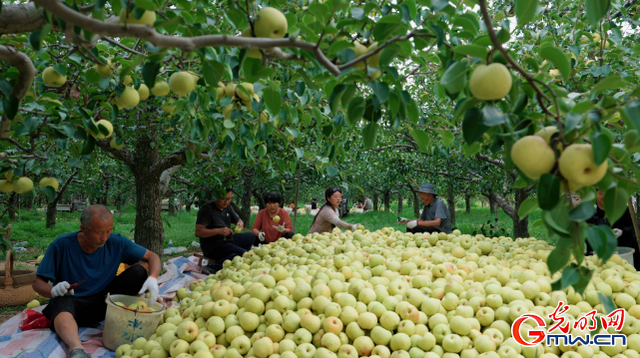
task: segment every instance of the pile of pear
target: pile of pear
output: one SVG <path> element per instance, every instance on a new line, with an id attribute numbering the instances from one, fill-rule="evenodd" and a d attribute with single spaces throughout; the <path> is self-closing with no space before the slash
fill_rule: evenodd
<path id="1" fill-rule="evenodd" d="M 223 264 L 223 269 L 178 291 L 175 300 L 179 304 L 164 313 L 155 334 L 118 348 L 115 357 L 238 358 L 359 358 L 469 358 L 478 357 L 507 358 L 640 357 L 640 276 L 631 265 L 616 255 L 603 264 L 597 257 L 586 257 L 584 264 L 596 271 L 583 296 L 569 288 L 559 291 L 552 291 L 551 283 L 560 278 L 561 272 L 550 275 L 546 261 L 553 247 L 545 241 L 529 238 L 491 237 L 465 235 L 456 229 L 452 234 L 406 233 L 385 228 L 374 232 L 361 229 L 343 232 L 337 229 L 325 234 L 298 235 L 258 247 Z M 524 313 L 538 313 L 550 324 L 549 315 L 560 301 L 570 306 L 564 315 L 570 323 L 594 308 L 601 315 L 605 312 L 598 298 L 598 292 L 611 296 L 618 307 L 626 309 L 626 320 L 621 332 L 628 337 L 627 345 L 601 347 L 582 345 L 573 346 L 540 344 L 534 347 L 525 348 L 516 343 L 511 334 L 511 322 Z M 538 325 L 526 321 L 521 328 L 522 337 L 529 338 L 527 332 Z M 590 332 L 572 329 L 572 335 L 584 335 Z"/>

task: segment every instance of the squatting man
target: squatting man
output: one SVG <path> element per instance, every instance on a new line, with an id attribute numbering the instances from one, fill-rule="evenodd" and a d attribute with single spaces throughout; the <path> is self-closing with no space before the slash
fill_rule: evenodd
<path id="1" fill-rule="evenodd" d="M 105 319 L 107 305 L 105 299 L 107 293 L 133 296 L 149 291 L 149 302 L 156 302 L 159 291 L 157 277 L 161 268 L 161 262 L 158 255 L 135 243 L 131 240 L 119 234 L 113 234 L 113 216 L 106 206 L 94 205 L 86 208 L 81 215 L 80 231 L 63 235 L 54 240 L 49 246 L 39 267 L 32 285 L 35 291 L 44 297 L 51 298 L 43 313 L 51 322 L 50 329 L 54 332 L 65 342 L 69 349 L 69 358 L 82 358 L 91 357 L 84 350 L 78 335 L 78 327 L 94 326 Z M 120 263 L 132 265 L 116 277 Z M 144 266 L 137 264 L 140 260 L 148 263 L 150 276 Z M 82 283 L 74 289 L 69 288 L 76 283 Z"/>

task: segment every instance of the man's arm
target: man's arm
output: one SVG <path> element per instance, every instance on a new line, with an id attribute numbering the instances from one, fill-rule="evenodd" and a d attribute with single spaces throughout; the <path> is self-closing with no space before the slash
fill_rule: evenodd
<path id="1" fill-rule="evenodd" d="M 438 219 L 432 220 L 424 220 L 420 219 L 417 221 L 417 225 L 420 226 L 431 227 L 435 227 L 440 226 L 441 222 L 441 220 L 439 217 Z"/>
<path id="2" fill-rule="evenodd" d="M 51 291 L 53 287 L 48 283 L 48 279 L 45 278 L 41 276 L 36 276 L 32 284 L 32 286 L 35 292 L 36 292 L 42 296 L 48 298 L 52 298 L 52 294 Z"/>
<path id="3" fill-rule="evenodd" d="M 153 276 L 157 278 L 160 272 L 161 266 L 161 262 L 158 255 L 153 252 L 149 250 L 147 250 L 141 260 L 147 262 L 149 266 L 149 270 L 150 276 Z"/>
<path id="4" fill-rule="evenodd" d="M 207 229 L 205 225 L 196 224 L 195 235 L 196 237 L 203 238 L 214 236 L 218 235 L 227 236 L 232 233 L 232 229 L 225 227 L 223 228 Z"/>

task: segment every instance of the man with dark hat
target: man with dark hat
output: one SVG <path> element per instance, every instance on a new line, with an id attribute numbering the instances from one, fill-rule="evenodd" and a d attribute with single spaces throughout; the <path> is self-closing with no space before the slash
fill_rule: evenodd
<path id="1" fill-rule="evenodd" d="M 427 183 L 423 183 L 419 190 L 419 196 L 421 200 L 425 205 L 419 220 L 409 220 L 405 218 L 398 218 L 398 224 L 406 223 L 407 228 L 407 232 L 417 233 L 424 232 L 430 232 L 428 233 L 438 232 L 451 233 L 451 226 L 448 209 L 445 203 L 439 198 L 435 192 L 435 187 L 431 184 Z"/>

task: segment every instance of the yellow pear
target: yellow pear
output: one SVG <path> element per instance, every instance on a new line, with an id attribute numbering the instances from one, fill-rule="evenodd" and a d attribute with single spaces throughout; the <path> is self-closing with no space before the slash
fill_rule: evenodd
<path id="1" fill-rule="evenodd" d="M 42 78 L 45 84 L 46 85 L 52 87 L 59 87 L 65 84 L 66 82 L 66 76 L 63 76 L 58 73 L 53 67 L 49 67 L 44 70 L 42 74 Z"/>
<path id="2" fill-rule="evenodd" d="M 196 84 L 191 74 L 182 70 L 181 72 L 176 72 L 172 74 L 169 80 L 169 86 L 173 92 L 180 96 L 185 96 L 194 90 Z"/>
<path id="3" fill-rule="evenodd" d="M 110 76 L 112 74 L 113 70 L 112 64 L 110 60 L 107 60 L 107 63 L 104 65 L 99 65 L 101 64 L 96 65 L 96 70 L 102 77 L 106 78 Z"/>
<path id="4" fill-rule="evenodd" d="M 236 92 L 238 99 L 239 97 L 242 101 L 246 101 L 248 100 L 250 104 L 251 95 L 252 97 L 255 93 L 254 94 L 253 84 L 245 82 L 241 82 L 243 83 L 240 83 L 240 86 L 244 87 L 248 93 L 248 94 L 243 91 L 240 89 L 236 88 Z"/>
<path id="5" fill-rule="evenodd" d="M 149 88 L 144 84 L 140 84 L 140 85 L 137 91 L 138 91 L 140 101 L 141 100 L 146 100 L 149 96 Z"/>
<path id="6" fill-rule="evenodd" d="M 150 11 L 146 10 L 141 18 L 136 21 L 134 14 L 131 10 L 126 18 L 128 24 L 147 25 L 151 26 L 155 23 L 156 19 L 156 15 L 154 11 Z M 126 13 L 126 8 L 122 8 L 120 12 L 120 22 L 122 23 L 126 22 L 123 20 L 127 14 Z"/>
<path id="7" fill-rule="evenodd" d="M 230 103 L 230 104 L 224 107 L 222 113 L 223 114 L 225 119 L 230 119 L 231 112 L 232 112 L 234 108 L 234 104 L 232 103 Z"/>
<path id="8" fill-rule="evenodd" d="M 39 187 L 42 188 L 49 186 L 50 186 L 56 191 L 57 191 L 59 187 L 59 183 L 57 179 L 54 177 L 44 177 L 40 180 L 39 185 Z"/>
<path id="9" fill-rule="evenodd" d="M 12 183 L 8 180 L 0 180 L 0 192 L 7 193 L 11 192 L 13 191 L 13 187 Z"/>
<path id="10" fill-rule="evenodd" d="M 40 302 L 37 300 L 35 299 L 31 301 L 26 305 L 27 308 L 32 309 L 40 306 Z"/>
<path id="11" fill-rule="evenodd" d="M 224 98 L 226 95 L 225 87 L 223 86 L 221 87 L 217 87 L 216 90 L 217 94 L 217 98 L 220 99 Z"/>
<path id="12" fill-rule="evenodd" d="M 593 150 L 591 144 L 572 144 L 564 150 L 559 159 L 559 169 L 564 178 L 575 185 L 575 190 L 585 186 L 589 186 L 597 184 L 603 178 L 607 171 L 608 165 L 606 160 L 599 166 L 595 165 Z"/>
<path id="13" fill-rule="evenodd" d="M 100 139 L 104 139 L 109 137 L 112 135 L 113 131 L 113 125 L 108 121 L 104 119 L 97 121 L 96 124 L 97 126 L 100 125 L 104 126 L 108 131 L 108 135 L 105 136 L 102 132 L 99 132 L 96 136 L 96 138 Z"/>
<path id="14" fill-rule="evenodd" d="M 114 136 L 110 142 L 110 147 L 118 150 L 122 149 L 124 147 L 124 143 L 123 141 L 121 145 L 117 145 L 116 139 Z"/>
<path id="15" fill-rule="evenodd" d="M 7 180 L 11 180 L 13 177 L 13 171 L 9 171 L 5 173 L 5 177 Z"/>
<path id="16" fill-rule="evenodd" d="M 287 32 L 288 25 L 287 20 L 284 14 L 278 10 L 272 7 L 264 7 L 258 13 L 258 17 L 254 23 L 254 29 L 256 37 L 275 38 L 273 39 L 283 38 Z"/>
<path id="17" fill-rule="evenodd" d="M 232 83 L 228 83 L 225 88 L 225 96 L 228 97 L 235 97 L 235 95 L 236 85 Z"/>
<path id="18" fill-rule="evenodd" d="M 601 40 L 601 35 L 598 33 L 592 33 L 593 41 L 594 42 L 599 43 Z"/>
<path id="19" fill-rule="evenodd" d="M 167 82 L 163 81 L 156 81 L 153 88 L 151 89 L 151 93 L 156 96 L 165 96 L 169 94 L 170 90 L 169 84 Z"/>
<path id="20" fill-rule="evenodd" d="M 546 127 L 541 129 L 535 133 L 535 135 L 541 137 L 548 143 L 551 141 L 551 137 L 552 137 L 554 133 L 558 132 L 558 128 L 554 126 L 548 126 Z M 557 143 L 556 147 L 561 149 L 562 151 L 563 145 L 562 147 L 562 143 Z"/>
<path id="21" fill-rule="evenodd" d="M 549 69 L 549 73 L 550 75 L 555 77 L 560 75 L 560 71 L 557 69 Z"/>
<path id="22" fill-rule="evenodd" d="M 355 59 L 363 55 L 367 52 L 367 47 L 363 45 L 359 42 L 354 40 L 353 45 L 355 46 L 351 49 L 353 50 L 355 54 L 354 59 Z M 365 65 L 364 61 L 361 61 L 352 66 L 358 69 L 363 70 L 365 69 Z"/>
<path id="23" fill-rule="evenodd" d="M 147 305 L 146 302 L 142 301 L 138 301 L 128 306 L 130 308 L 136 310 L 143 310 L 147 309 Z"/>
<path id="24" fill-rule="evenodd" d="M 542 174 L 549 173 L 554 166 L 556 160 L 554 152 L 548 145 L 543 138 L 536 136 L 526 136 L 515 142 L 511 149 L 511 158 L 513 162 L 528 178 L 535 179 L 539 179 Z"/>
<path id="25" fill-rule="evenodd" d="M 473 96 L 481 100 L 497 100 L 501 99 L 507 95 L 511 89 L 512 83 L 512 78 L 510 73 L 506 66 L 500 63 L 493 63 L 489 65 L 478 65 L 470 77 L 469 88 Z"/>
<path id="26" fill-rule="evenodd" d="M 265 110 L 261 112 L 259 117 L 259 121 L 263 123 L 268 123 L 269 117 L 269 116 L 266 110 Z"/>
<path id="27" fill-rule="evenodd" d="M 162 108 L 163 111 L 170 114 L 174 111 L 175 107 L 175 105 L 173 105 L 174 100 L 172 99 L 170 99 L 166 101 L 164 106 Z"/>
<path id="28" fill-rule="evenodd" d="M 16 193 L 21 194 L 27 193 L 33 189 L 34 185 L 32 180 L 26 177 L 21 177 L 13 183 L 13 188 Z"/>
<path id="29" fill-rule="evenodd" d="M 123 108 L 130 108 L 134 107 L 139 104 L 140 98 L 140 94 L 132 87 L 125 87 L 125 89 L 120 95 L 116 97 L 116 101 L 119 106 Z"/>
<path id="30" fill-rule="evenodd" d="M 55 103 L 59 105 L 63 105 L 62 104 L 59 100 L 48 98 L 50 97 L 41 97 L 40 100 L 44 100 L 46 101 Z"/>
<path id="31" fill-rule="evenodd" d="M 258 59 L 262 59 L 262 54 L 259 49 L 249 49 L 248 54 L 247 52 L 247 57 L 252 58 Z M 242 32 L 241 37 L 253 37 L 251 31 L 251 27 L 246 27 Z"/>

